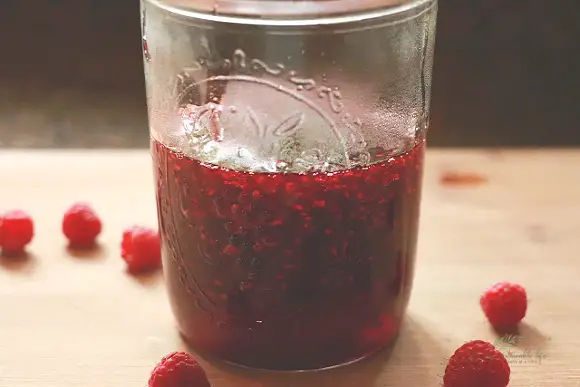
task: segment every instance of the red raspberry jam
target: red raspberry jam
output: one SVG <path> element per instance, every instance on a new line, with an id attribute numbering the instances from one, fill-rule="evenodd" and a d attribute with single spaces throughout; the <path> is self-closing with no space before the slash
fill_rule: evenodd
<path id="1" fill-rule="evenodd" d="M 152 146 L 156 175 L 157 193 L 164 266 L 172 306 L 182 334 L 197 351 L 229 362 L 256 368 L 279 370 L 317 369 L 342 364 L 365 357 L 391 344 L 397 334 L 411 291 L 417 238 L 424 150 L 424 142 L 420 141 L 408 151 L 371 165 L 332 173 L 276 173 L 240 171 L 200 162 L 153 140 Z"/>

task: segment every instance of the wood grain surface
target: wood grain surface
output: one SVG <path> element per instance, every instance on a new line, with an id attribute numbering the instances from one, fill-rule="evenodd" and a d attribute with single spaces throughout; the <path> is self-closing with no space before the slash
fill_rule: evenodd
<path id="1" fill-rule="evenodd" d="M 512 387 L 580 387 L 580 334 L 577 327 L 580 320 L 580 264 L 579 260 L 580 210 L 580 150 L 433 150 L 428 152 L 417 273 L 406 325 L 390 359 L 383 353 L 367 361 L 323 373 L 287 374 L 242 371 L 219 365 L 206 365 L 213 387 L 382 387 L 393 386 L 410 387 L 439 386 L 445 362 L 459 344 L 472 339 L 495 341 L 499 337 L 488 327 L 477 301 L 482 290 L 496 281 L 507 279 L 525 284 L 530 297 L 529 313 L 519 332 L 520 342 L 501 347 L 512 366 Z M 122 228 L 137 223 L 156 226 L 151 160 L 146 151 L 8 151 L 0 153 L 0 211 L 19 207 L 31 212 L 36 222 L 36 236 L 29 249 L 29 256 L 21 259 L 0 259 L 0 387 L 145 387 L 151 367 L 169 351 L 185 349 L 174 326 L 160 274 L 137 278 L 127 274 L 118 252 Z M 60 228 L 61 218 L 66 207 L 78 199 L 91 202 L 105 221 L 99 249 L 85 254 L 67 250 Z"/>

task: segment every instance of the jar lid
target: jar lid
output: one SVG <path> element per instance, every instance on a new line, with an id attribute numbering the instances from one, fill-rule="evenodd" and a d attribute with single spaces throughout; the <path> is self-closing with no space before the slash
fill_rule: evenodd
<path id="1" fill-rule="evenodd" d="M 248 18 L 268 21 L 285 20 L 309 20 L 316 19 L 319 24 L 325 24 L 324 18 L 346 18 L 354 20 L 366 19 L 370 17 L 394 15 L 422 8 L 436 2 L 436 0 L 145 0 L 174 13 L 192 17 L 199 17 L 203 15 L 209 20 L 216 20 L 220 18 Z"/>

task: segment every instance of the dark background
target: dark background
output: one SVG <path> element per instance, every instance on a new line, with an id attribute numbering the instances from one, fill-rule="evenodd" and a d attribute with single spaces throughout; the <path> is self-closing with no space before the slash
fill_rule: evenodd
<path id="1" fill-rule="evenodd" d="M 580 86 L 579 23 L 580 0 L 440 0 L 439 18 L 432 102 L 431 145 L 443 146 L 580 146 Z M 148 139 L 141 57 L 138 0 L 0 0 L 0 147 L 147 147 Z"/>

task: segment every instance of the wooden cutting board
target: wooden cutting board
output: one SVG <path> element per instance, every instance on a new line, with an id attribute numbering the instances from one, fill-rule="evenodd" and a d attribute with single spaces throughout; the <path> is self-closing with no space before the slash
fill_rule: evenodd
<path id="1" fill-rule="evenodd" d="M 580 387 L 580 301 L 580 150 L 511 151 L 465 150 L 429 150 L 427 160 L 418 264 L 414 290 L 405 327 L 390 360 L 383 354 L 358 364 L 327 372 L 292 375 L 242 371 L 221 366 L 206 366 L 214 387 L 368 387 L 419 387 L 440 385 L 445 362 L 459 344 L 472 339 L 498 340 L 482 316 L 477 299 L 484 288 L 504 278 L 526 285 L 530 299 L 529 312 L 516 344 L 505 344 L 502 349 L 512 366 L 512 386 Z M 36 221 L 36 236 L 29 249 L 29 258 L 20 260 L 0 259 L 0 387 L 145 387 L 151 367 L 167 352 L 185 349 L 176 331 L 160 275 L 137 278 L 126 274 L 118 252 L 122 229 L 135 223 L 156 226 L 156 220 L 151 162 L 147 151 L 47 151 L 34 150 L 0 152 L 0 209 L 22 208 L 30 212 Z M 105 221 L 99 250 L 85 254 L 68 251 L 60 229 L 62 215 L 67 206 L 80 199 L 92 203 Z"/>

